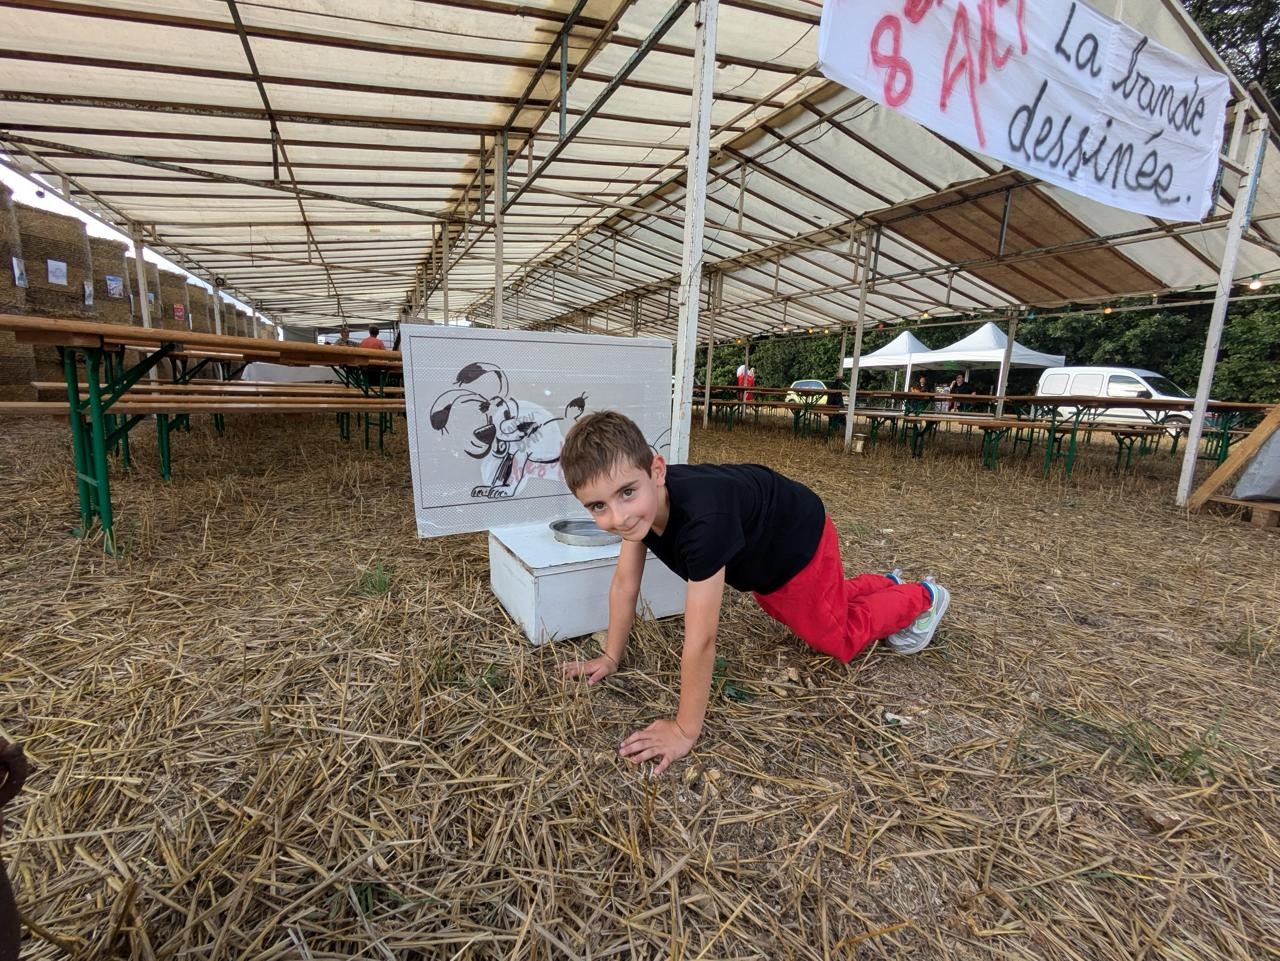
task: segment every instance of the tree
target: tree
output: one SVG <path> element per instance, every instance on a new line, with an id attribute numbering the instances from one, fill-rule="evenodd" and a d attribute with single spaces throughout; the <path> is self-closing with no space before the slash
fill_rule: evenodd
<path id="1" fill-rule="evenodd" d="M 1033 349 L 1065 355 L 1069 365 L 1114 365 L 1149 369 L 1164 374 L 1192 394 L 1197 386 L 1211 310 L 1210 304 L 1186 307 L 1110 314 L 1093 313 L 1024 320 L 1018 330 L 1018 340 Z M 1280 304 L 1270 302 L 1261 304 L 1249 303 L 1229 306 L 1211 395 L 1218 399 L 1264 403 L 1280 401 Z"/>
<path id="2" fill-rule="evenodd" d="M 1246 86 L 1252 82 L 1258 82 L 1274 103 L 1280 94 L 1280 7 L 1270 0 L 1187 0 L 1186 8 L 1214 48 L 1218 51 L 1232 71 Z"/>

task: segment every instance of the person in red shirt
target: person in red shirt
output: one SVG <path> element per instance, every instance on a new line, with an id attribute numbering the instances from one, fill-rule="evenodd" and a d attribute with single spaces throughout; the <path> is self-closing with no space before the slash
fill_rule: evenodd
<path id="1" fill-rule="evenodd" d="M 386 349 L 386 346 L 379 337 L 379 328 L 375 325 L 371 325 L 368 329 L 368 336 L 360 342 L 359 347 L 366 349 Z"/>

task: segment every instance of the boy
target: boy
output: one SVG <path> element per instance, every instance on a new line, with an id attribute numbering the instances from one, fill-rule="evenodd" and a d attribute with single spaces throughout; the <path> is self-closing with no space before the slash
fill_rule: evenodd
<path id="1" fill-rule="evenodd" d="M 360 342 L 359 347 L 366 349 L 385 349 L 385 345 L 379 336 L 379 328 L 375 325 L 370 325 L 368 329 L 368 335 Z"/>
<path id="2" fill-rule="evenodd" d="M 669 465 L 649 447 L 637 425 L 620 413 L 607 411 L 582 417 L 568 432 L 559 459 L 566 483 L 602 529 L 622 536 L 623 542 L 609 594 L 609 624 L 604 653 L 595 659 L 564 663 L 564 674 L 595 684 L 618 669 L 633 622 L 647 549 L 688 582 L 679 705 L 675 718 L 658 720 L 624 740 L 620 753 L 636 764 L 656 759 L 655 777 L 689 751 L 701 732 L 709 696 L 719 615 L 725 584 L 753 593 L 761 607 L 811 646 L 846 663 L 880 637 L 895 651 L 911 654 L 926 648 L 949 604 L 949 591 L 930 580 L 917 584 L 903 583 L 897 571 L 887 576 L 864 574 L 845 581 L 835 529 L 818 496 L 806 487 L 759 465 Z"/>

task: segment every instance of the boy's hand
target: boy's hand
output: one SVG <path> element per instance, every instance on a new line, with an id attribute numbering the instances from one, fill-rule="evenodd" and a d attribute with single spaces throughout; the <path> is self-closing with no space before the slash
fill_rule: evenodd
<path id="1" fill-rule="evenodd" d="M 690 737 L 680 727 L 674 719 L 658 719 L 645 728 L 630 735 L 621 745 L 620 754 L 636 765 L 655 758 L 661 758 L 651 775 L 656 778 L 674 761 L 688 754 L 696 740 L 696 736 Z"/>
<path id="2" fill-rule="evenodd" d="M 563 677 L 572 678 L 587 677 L 588 685 L 595 685 L 609 675 L 617 671 L 619 665 L 606 654 L 589 660 L 564 662 L 561 666 Z"/>

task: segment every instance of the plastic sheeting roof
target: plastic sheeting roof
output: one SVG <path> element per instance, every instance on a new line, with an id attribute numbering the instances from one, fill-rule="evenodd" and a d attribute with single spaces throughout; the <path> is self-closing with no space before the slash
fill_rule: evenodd
<path id="1" fill-rule="evenodd" d="M 407 304 L 433 321 L 444 319 L 443 250 L 447 238 L 449 318 L 486 323 L 493 317 L 495 144 L 504 133 L 510 148 L 503 251 L 504 320 L 507 325 L 674 334 L 693 58 L 693 4 L 660 0 L 374 0 L 358 5 L 332 0 L 0 0 L 0 143 L 21 168 L 66 181 L 73 199 L 117 224 L 138 222 L 152 245 L 205 277 L 223 276 L 235 293 L 292 328 L 393 320 Z M 1172 225 L 1105 207 L 1002 168 L 816 75 L 819 6 L 808 0 L 721 0 L 717 46 L 704 266 L 724 273 L 720 309 L 700 315 L 701 335 L 729 336 L 850 325 L 857 319 L 861 238 L 875 235 L 866 321 L 891 323 L 927 310 L 985 313 L 1023 304 L 1047 305 L 1215 285 L 1233 191 L 1229 189 L 1204 225 Z M 1236 277 L 1280 276 L 1280 159 L 1271 145 Z M 1104 0 L 1095 5 L 1184 55 L 1222 69 L 1174 0 Z M 561 61 L 567 86 L 561 139 Z"/>

